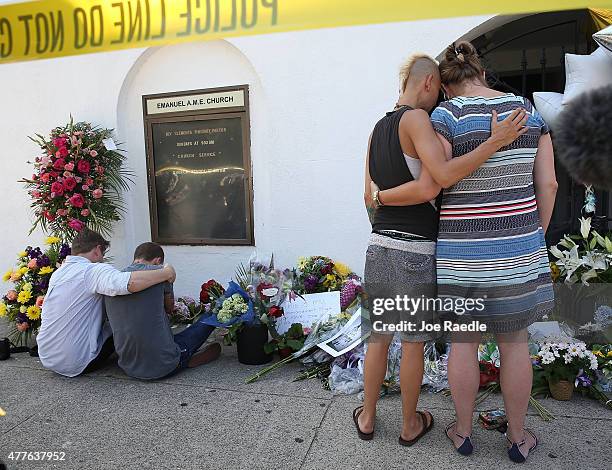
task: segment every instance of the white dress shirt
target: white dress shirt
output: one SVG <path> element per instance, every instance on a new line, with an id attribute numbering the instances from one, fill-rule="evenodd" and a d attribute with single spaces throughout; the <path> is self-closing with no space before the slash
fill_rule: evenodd
<path id="1" fill-rule="evenodd" d="M 103 295 L 110 296 L 125 295 L 129 294 L 128 285 L 131 273 L 122 272 L 107 264 L 93 263 L 81 256 L 68 256 L 63 265 L 52 274 L 47 294 L 44 300 L 41 317 L 42 323 L 37 339 L 39 357 L 43 366 L 65 376 L 72 377 L 79 375 L 99 353 L 103 344 L 111 335 L 110 327 L 104 321 L 104 308 Z"/>

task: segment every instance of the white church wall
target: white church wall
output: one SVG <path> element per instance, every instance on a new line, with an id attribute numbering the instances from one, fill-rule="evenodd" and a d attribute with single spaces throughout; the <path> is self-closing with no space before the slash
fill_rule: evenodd
<path id="1" fill-rule="evenodd" d="M 124 142 L 130 168 L 136 173 L 135 186 L 126 196 L 129 214 L 115 229 L 111 253 L 117 266 L 127 263 L 135 246 L 150 237 L 141 95 L 249 83 L 250 89 L 251 153 L 253 171 L 255 247 L 166 247 L 168 260 L 178 268 L 177 294 L 197 295 L 201 282 L 213 277 L 223 282 L 230 279 L 237 264 L 247 261 L 255 250 L 261 258 L 274 253 L 278 266 L 293 266 L 298 256 L 322 254 L 344 261 L 361 274 L 369 227 L 362 200 L 364 158 L 368 136 L 376 120 L 393 107 L 397 96 L 397 70 L 402 60 L 412 52 L 421 51 L 436 56 L 449 43 L 486 21 L 489 17 L 464 18 L 286 33 L 163 47 L 3 65 L 0 74 L 0 92 L 2 107 L 0 178 L 3 190 L 0 268 L 8 268 L 25 244 L 39 244 L 44 236 L 38 231 L 28 238 L 31 219 L 27 195 L 17 180 L 32 173 L 26 161 L 36 156 L 37 146 L 26 138 L 34 133 L 46 133 L 53 127 L 66 121 L 71 113 L 77 119 L 117 129 L 118 140 Z"/>

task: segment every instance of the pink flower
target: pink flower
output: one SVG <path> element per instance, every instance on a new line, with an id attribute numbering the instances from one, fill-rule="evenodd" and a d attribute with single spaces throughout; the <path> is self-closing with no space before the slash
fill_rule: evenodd
<path id="1" fill-rule="evenodd" d="M 92 150 L 89 152 L 90 156 L 95 158 L 98 154 L 99 153 L 95 150 Z"/>
<path id="2" fill-rule="evenodd" d="M 59 158 L 54 162 L 53 167 L 53 168 L 59 171 L 63 170 L 65 165 L 65 161 L 63 158 Z"/>
<path id="3" fill-rule="evenodd" d="M 35 259 L 31 259 L 27 265 L 27 266 L 29 269 L 33 269 L 37 268 L 37 260 Z"/>
<path id="4" fill-rule="evenodd" d="M 43 216 L 49 221 L 53 221 L 55 220 L 55 216 L 47 211 L 43 211 Z"/>
<path id="5" fill-rule="evenodd" d="M 63 186 L 65 191 L 70 192 L 68 191 L 73 191 L 77 184 L 76 180 L 72 177 L 67 177 L 63 182 Z"/>
<path id="6" fill-rule="evenodd" d="M 47 155 L 45 155 L 41 157 L 40 160 L 41 165 L 46 166 L 50 163 L 50 157 Z"/>
<path id="7" fill-rule="evenodd" d="M 50 174 L 48 173 L 44 173 L 40 176 L 40 180 L 44 183 L 48 183 L 50 179 Z"/>
<path id="8" fill-rule="evenodd" d="M 94 180 L 92 178 L 88 178 L 86 179 L 86 183 L 88 186 L 92 186 L 94 184 Z"/>
<path id="9" fill-rule="evenodd" d="M 64 209 L 58 209 L 57 211 L 57 215 L 61 217 L 65 217 L 69 212 L 68 210 Z"/>
<path id="10" fill-rule="evenodd" d="M 62 147 L 66 145 L 66 139 L 61 137 L 57 138 L 55 138 L 52 140 L 53 146 L 58 147 Z"/>
<path id="11" fill-rule="evenodd" d="M 90 212 L 89 209 L 84 209 L 81 211 L 81 215 L 85 217 L 89 216 Z"/>
<path id="12" fill-rule="evenodd" d="M 102 198 L 103 194 L 103 193 L 102 189 L 98 189 L 100 188 L 93 190 L 92 194 L 95 199 L 99 199 Z"/>
<path id="13" fill-rule="evenodd" d="M 77 183 L 81 183 L 82 182 L 82 178 L 77 176 L 76 175 L 75 180 Z"/>
<path id="14" fill-rule="evenodd" d="M 67 177 L 71 177 L 74 175 L 69 171 L 65 171 L 63 174 L 64 177 L 69 178 Z"/>
<path id="15" fill-rule="evenodd" d="M 26 332 L 29 327 L 30 326 L 28 322 L 20 322 L 22 323 L 17 323 L 16 328 L 21 332 Z"/>
<path id="16" fill-rule="evenodd" d="M 72 161 L 64 166 L 64 169 L 70 172 L 72 172 L 74 169 L 74 164 Z"/>
<path id="17" fill-rule="evenodd" d="M 105 168 L 101 166 L 98 166 L 96 169 L 99 174 L 102 175 L 104 174 Z"/>
<path id="18" fill-rule="evenodd" d="M 85 226 L 85 224 L 79 220 L 75 219 L 71 219 L 68 224 L 69 227 L 78 232 L 80 232 Z"/>
<path id="19" fill-rule="evenodd" d="M 85 160 L 82 159 L 78 161 L 77 167 L 78 171 L 83 174 L 87 174 L 90 172 L 91 166 L 89 162 Z"/>
<path id="20" fill-rule="evenodd" d="M 40 308 L 41 307 L 43 306 L 44 300 L 44 296 L 38 296 L 36 300 L 36 306 Z"/>
<path id="21" fill-rule="evenodd" d="M 9 301 L 13 301 L 17 300 L 18 296 L 17 292 L 15 290 L 11 290 L 7 292 L 6 297 Z"/>
<path id="22" fill-rule="evenodd" d="M 88 185 L 83 185 L 82 187 L 83 191 L 88 191 L 90 189 Z"/>
<path id="23" fill-rule="evenodd" d="M 41 195 L 40 191 L 34 190 L 36 191 L 32 191 L 31 195 L 32 197 L 37 199 L 41 197 Z"/>
<path id="24" fill-rule="evenodd" d="M 64 187 L 62 184 L 62 183 L 55 181 L 51 186 L 51 192 L 55 194 L 57 196 L 62 196 L 64 192 Z"/>
<path id="25" fill-rule="evenodd" d="M 69 153 L 67 148 L 65 147 L 60 147 L 57 153 L 56 154 L 58 153 L 60 157 L 64 157 L 68 156 Z"/>
<path id="26" fill-rule="evenodd" d="M 83 207 L 85 203 L 85 199 L 82 195 L 77 193 L 72 196 L 69 200 L 70 204 L 75 207 L 79 208 Z"/>

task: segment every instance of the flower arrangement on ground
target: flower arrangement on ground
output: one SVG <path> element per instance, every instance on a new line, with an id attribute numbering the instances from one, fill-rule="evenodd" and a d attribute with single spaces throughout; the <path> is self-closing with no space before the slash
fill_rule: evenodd
<path id="1" fill-rule="evenodd" d="M 591 218 L 580 218 L 580 234 L 570 236 L 566 235 L 556 246 L 550 248 L 550 253 L 557 259 L 551 263 L 551 272 L 554 281 L 570 283 L 582 282 L 584 285 L 590 282 L 607 283 L 612 282 L 612 238 L 610 234 L 603 236 L 591 228 Z"/>
<path id="2" fill-rule="evenodd" d="M 211 279 L 201 285 L 200 297 L 200 301 L 204 308 L 206 312 L 210 311 L 211 306 L 216 302 L 216 300 L 224 294 L 225 290 L 222 285 L 215 280 Z"/>
<path id="3" fill-rule="evenodd" d="M 53 129 L 48 137 L 37 134 L 32 140 L 40 146 L 42 154 L 35 158 L 34 165 L 35 170 L 31 178 L 22 180 L 25 184 L 32 199 L 31 206 L 34 210 L 35 222 L 30 233 L 39 226 L 45 231 L 69 239 L 86 226 L 103 234 L 110 235 L 113 222 L 120 220 L 124 207 L 121 196 L 122 191 L 129 191 L 130 173 L 124 169 L 124 156 L 112 146 L 108 145 L 112 135 L 112 130 L 94 127 L 86 122 L 73 123 L 72 118 L 67 125 Z"/>
<path id="4" fill-rule="evenodd" d="M 577 377 L 586 371 L 597 370 L 598 366 L 597 358 L 592 352 L 587 349 L 586 344 L 582 342 L 558 341 L 547 339 L 540 343 L 540 349 L 538 354 L 539 362 L 538 366 L 543 370 L 549 383 L 555 383 L 564 380 L 573 383 Z"/>
<path id="5" fill-rule="evenodd" d="M 324 256 L 299 257 L 296 276 L 296 290 L 301 294 L 305 294 L 327 292 L 341 290 L 345 282 L 352 276 L 358 279 L 348 266 L 342 263 L 336 262 L 329 258 Z"/>
<path id="6" fill-rule="evenodd" d="M 44 252 L 38 247 L 34 248 L 28 247 L 18 255 L 17 265 L 4 274 L 3 281 L 13 282 L 13 288 L 4 295 L 0 304 L 0 317 L 7 317 L 14 330 L 8 335 L 13 343 L 25 344 L 31 335 L 36 333 L 40 327 L 42 307 L 51 275 L 70 253 L 70 248 L 57 237 L 49 237 L 46 241 L 48 247 Z"/>
<path id="7" fill-rule="evenodd" d="M 172 312 L 169 316 L 170 321 L 172 325 L 184 325 L 193 323 L 199 315 L 203 313 L 205 307 L 201 304 L 197 303 L 195 299 L 187 296 L 184 296 L 177 299 L 175 302 L 174 308 Z"/>

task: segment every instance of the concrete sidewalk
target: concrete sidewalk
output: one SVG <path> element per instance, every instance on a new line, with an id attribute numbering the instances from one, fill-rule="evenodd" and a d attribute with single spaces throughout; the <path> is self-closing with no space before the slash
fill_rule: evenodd
<path id="1" fill-rule="evenodd" d="M 8 414 L 0 420 L 0 459 L 11 469 L 351 469 L 496 469 L 517 468 L 507 459 L 503 435 L 475 427 L 474 440 L 476 449 L 473 456 L 467 458 L 456 454 L 442 432 L 453 416 L 451 399 L 423 392 L 420 406 L 433 412 L 436 422 L 434 430 L 413 448 L 400 447 L 397 442 L 401 420 L 399 395 L 381 399 L 375 438 L 369 442 L 360 441 L 356 435 L 350 414 L 358 402 L 357 396 L 333 396 L 322 388 L 317 379 L 291 383 L 300 366 L 293 363 L 253 384 L 244 384 L 244 379 L 260 368 L 238 364 L 234 348 L 225 347 L 222 357 L 213 364 L 185 371 L 169 379 L 151 383 L 129 379 L 114 365 L 91 375 L 69 379 L 44 370 L 38 360 L 25 354 L 16 354 L 8 361 L 0 362 L 0 405 Z M 528 424 L 541 439 L 541 445 L 528 460 L 527 467 L 538 468 L 601 470 L 611 468 L 612 414 L 596 401 L 575 397 L 569 404 L 546 399 L 541 401 L 558 419 L 546 424 L 531 409 Z M 8 460 L 9 452 L 56 451 L 65 452 L 65 462 L 17 462 Z M 482 409 L 494 408 L 502 403 L 498 395 L 483 402 Z"/>

